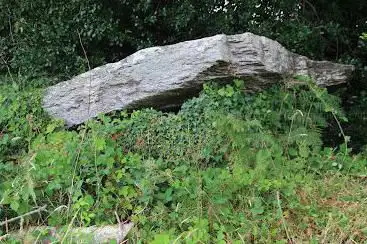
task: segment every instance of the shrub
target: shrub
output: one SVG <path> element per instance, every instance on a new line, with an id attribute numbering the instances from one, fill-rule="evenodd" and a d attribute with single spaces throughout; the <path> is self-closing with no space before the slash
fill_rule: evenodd
<path id="1" fill-rule="evenodd" d="M 328 214 L 317 204 L 304 201 L 304 194 L 310 194 L 325 174 L 362 174 L 366 172 L 367 160 L 362 155 L 350 156 L 347 141 L 337 149 L 323 147 L 320 130 L 326 126 L 326 114 L 331 113 L 333 117 L 342 120 L 344 115 L 338 108 L 338 99 L 322 89 L 309 84 L 300 88 L 287 88 L 280 86 L 252 95 L 243 93 L 243 81 L 236 80 L 233 86 L 206 85 L 203 93 L 198 97 L 186 102 L 177 114 L 159 112 L 152 110 L 136 111 L 129 116 L 123 112 L 112 117 L 100 116 L 98 120 L 92 120 L 75 131 L 64 131 L 57 122 L 49 122 L 45 129 L 31 140 L 28 152 L 8 169 L 10 177 L 1 183 L 1 204 L 6 207 L 2 214 L 6 216 L 27 212 L 34 206 L 47 205 L 50 212 L 37 218 L 31 218 L 30 222 L 45 221 L 50 225 L 61 225 L 65 224 L 84 225 L 115 223 L 115 212 L 124 220 L 130 220 L 138 225 L 130 238 L 156 241 L 184 240 L 189 242 L 256 240 L 260 242 L 289 239 L 285 222 L 286 215 L 294 215 L 291 221 L 293 229 L 301 228 L 302 216 L 312 215 L 316 211 L 320 216 L 314 216 L 317 231 L 324 228 Z"/>
<path id="2" fill-rule="evenodd" d="M 248 31 L 278 40 L 291 50 L 313 58 L 337 60 L 341 58 L 346 62 L 360 61 L 365 63 L 363 57 L 358 55 L 357 44 L 359 35 L 366 27 L 364 19 L 367 6 L 365 0 L 358 0 L 352 5 L 347 1 L 320 1 L 316 3 L 289 0 L 278 2 L 257 0 L 233 1 L 184 0 L 176 1 L 123 1 L 69 0 L 61 2 L 40 0 L 18 2 L 11 0 L 0 2 L 0 20 L 3 24 L 0 28 L 0 70 L 7 72 L 6 64 L 15 73 L 19 72 L 23 75 L 40 77 L 45 76 L 66 79 L 87 69 L 82 44 L 87 52 L 92 67 L 120 59 L 137 50 L 148 46 L 168 44 L 212 35 L 220 33 L 233 34 Z"/>

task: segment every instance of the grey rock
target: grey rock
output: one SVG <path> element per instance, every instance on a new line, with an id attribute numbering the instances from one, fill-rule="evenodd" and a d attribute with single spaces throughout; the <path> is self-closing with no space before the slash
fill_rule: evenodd
<path id="1" fill-rule="evenodd" d="M 145 107 L 166 108 L 179 105 L 186 99 L 197 95 L 205 81 L 217 80 L 223 82 L 231 82 L 234 77 L 246 79 L 248 85 L 248 89 L 257 90 L 280 81 L 284 77 L 296 75 L 310 75 L 319 86 L 329 86 L 344 83 L 355 68 L 350 65 L 345 65 L 324 61 L 314 61 L 300 55 L 290 52 L 277 42 L 262 36 L 249 33 L 227 36 L 223 34 L 196 40 L 188 41 L 172 45 L 143 49 L 118 62 L 104 65 L 77 76 L 69 80 L 50 87 L 46 90 L 43 102 L 44 109 L 52 116 L 64 119 L 68 126 L 80 124 L 91 118 L 95 117 L 100 113 L 105 113 L 117 110 L 130 109 L 136 109 Z"/>
<path id="2" fill-rule="evenodd" d="M 97 244 L 102 243 L 111 243 L 111 241 L 116 241 L 116 243 L 122 243 L 125 238 L 134 226 L 134 223 L 131 222 L 127 223 L 122 223 L 114 225 L 97 226 L 83 227 L 79 227 L 73 228 L 69 231 L 66 240 L 66 244 L 69 241 L 74 240 L 76 243 L 93 243 Z M 38 238 L 34 234 L 41 231 L 49 233 L 50 237 L 61 240 L 61 237 L 65 237 L 63 233 L 63 228 L 59 228 L 48 226 L 31 226 L 26 229 L 11 233 L 11 235 L 19 239 L 28 240 L 22 243 L 37 243 Z M 89 240 L 89 242 L 84 241 Z"/>

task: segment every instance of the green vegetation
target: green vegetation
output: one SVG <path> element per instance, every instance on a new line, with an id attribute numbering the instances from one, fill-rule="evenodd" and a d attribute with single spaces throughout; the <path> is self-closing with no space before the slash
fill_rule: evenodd
<path id="1" fill-rule="evenodd" d="M 111 0 L 19 1 L 0 1 L 0 120 L 0 222 L 44 206 L 48 210 L 0 226 L 0 242 L 13 243 L 23 242 L 16 235 L 4 236 L 7 232 L 17 231 L 21 227 L 49 225 L 60 227 L 59 237 L 50 237 L 47 230 L 34 234 L 38 240 L 70 243 L 72 238 L 65 233 L 74 226 L 117 224 L 116 213 L 122 221 L 133 221 L 136 225 L 127 236 L 132 243 L 367 243 L 367 125 L 367 18 L 367 0 L 329 0 L 307 1 L 233 0 L 229 1 L 189 0 Z M 43 88 L 107 62 L 117 61 L 142 48 L 173 43 L 222 33 L 233 34 L 247 31 L 277 40 L 290 50 L 315 59 L 324 59 L 355 65 L 357 71 L 346 87 L 332 88 L 333 94 L 317 87 L 306 77 L 298 77 L 304 84 L 296 87 L 283 84 L 255 94 L 245 94 L 243 81 L 235 80 L 233 84 L 222 87 L 208 83 L 199 97 L 186 101 L 177 113 L 165 113 L 149 109 L 103 115 L 75 129 L 65 129 L 62 122 L 48 117 L 41 107 Z"/>
<path id="2" fill-rule="evenodd" d="M 131 242 L 169 243 L 174 241 L 187 243 L 208 242 L 273 242 L 286 243 L 290 241 L 339 242 L 350 240 L 357 242 L 366 241 L 366 192 L 367 154 L 351 155 L 346 135 L 345 142 L 336 149 L 322 146 L 321 130 L 326 127 L 328 119 L 346 120 L 340 108 L 340 102 L 338 98 L 315 86 L 307 79 L 300 77 L 306 83 L 300 87 L 278 86 L 254 95 L 243 93 L 243 81 L 235 80 L 232 86 L 219 87 L 214 84 L 205 85 L 203 93 L 198 97 L 186 102 L 177 114 L 149 110 L 136 111 L 129 115 L 124 112 L 90 121 L 75 131 L 65 130 L 60 122 L 51 120 L 42 115 L 36 93 L 23 93 L 34 98 L 31 106 L 18 106 L 20 99 L 12 99 L 11 89 L 1 93 L 1 101 L 10 105 L 0 111 L 5 114 L 2 125 L 10 124 L 3 133 L 1 144 L 5 148 L 2 152 L 0 195 L 2 207 L 1 219 L 17 216 L 30 211 L 33 207 L 47 205 L 48 212 L 26 218 L 28 226 L 43 223 L 54 226 L 67 226 L 71 223 L 77 226 L 100 225 L 116 223 L 115 212 L 124 220 L 132 220 L 136 225 L 129 235 Z M 32 117 L 39 118 L 30 123 Z"/>
<path id="3" fill-rule="evenodd" d="M 154 45 L 161 45 L 213 35 L 219 33 L 233 34 L 248 31 L 278 40 L 289 49 L 312 58 L 338 60 L 364 66 L 366 61 L 358 41 L 359 37 L 366 31 L 366 20 L 367 4 L 365 0 L 354 0 L 352 5 L 349 0 L 323 0 L 313 1 L 303 0 L 299 1 L 291 0 L 274 1 L 266 0 L 219 0 L 215 1 L 201 0 L 137 0 L 133 1 L 119 0 L 102 1 L 94 0 L 78 0 L 50 1 L 43 0 L 23 1 L 8 0 L 0 2 L 0 51 L 1 57 L 0 70 L 6 71 L 6 64 L 14 71 L 23 75 L 41 77 L 45 76 L 64 78 L 72 76 L 88 69 L 80 43 L 81 39 L 88 54 L 91 67 L 119 59 L 139 49 Z"/>

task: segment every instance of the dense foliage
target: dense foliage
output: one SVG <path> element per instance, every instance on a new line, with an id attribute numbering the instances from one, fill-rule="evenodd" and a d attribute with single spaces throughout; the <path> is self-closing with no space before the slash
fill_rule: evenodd
<path id="1" fill-rule="evenodd" d="M 362 243 L 367 241 L 366 217 L 367 127 L 367 1 L 327 0 L 214 0 L 106 0 L 25 1 L 5 0 L 0 2 L 0 118 L 0 221 L 20 215 L 46 205 L 46 211 L 0 226 L 0 243 L 6 232 L 34 225 L 60 226 L 59 237 L 49 237 L 48 232 L 34 233 L 38 241 L 72 242 L 67 230 L 74 226 L 102 225 L 117 222 L 116 215 L 123 221 L 132 221 L 136 225 L 129 235 L 131 243 L 297 243 L 305 241 L 315 243 Z M 186 102 L 176 114 L 146 109 L 131 113 L 119 112 L 92 120 L 78 128 L 66 130 L 62 122 L 49 118 L 41 107 L 42 88 L 107 62 L 117 61 L 140 49 L 154 45 L 163 45 L 222 33 L 233 34 L 247 31 L 275 39 L 292 51 L 317 59 L 325 59 L 355 65 L 357 71 L 346 87 L 332 88 L 334 96 L 313 85 L 307 77 L 297 77 L 305 83 L 301 86 L 281 85 L 253 95 L 244 93 L 242 80 L 223 87 L 212 84 L 206 84 L 201 95 Z M 25 241 L 11 234 L 5 241 L 16 243 Z"/>
<path id="2" fill-rule="evenodd" d="M 130 115 L 124 112 L 90 121 L 75 131 L 66 131 L 58 121 L 50 120 L 46 117 L 36 124 L 40 125 L 39 129 L 30 134 L 28 126 L 20 127 L 21 132 L 8 129 L 6 142 L 15 140 L 29 141 L 28 150 L 15 160 L 8 156 L 2 164 L 0 194 L 2 209 L 0 213 L 2 219 L 30 211 L 33 207 L 47 205 L 48 213 L 27 219 L 29 224 L 44 223 L 55 226 L 72 224 L 81 225 L 116 223 L 115 212 L 124 220 L 133 221 L 137 225 L 130 234 L 130 241 L 146 240 L 155 243 L 169 243 L 175 240 L 189 243 L 206 242 L 258 242 L 320 240 L 326 238 L 332 242 L 347 238 L 357 241 L 366 241 L 365 216 L 355 216 L 367 209 L 365 204 L 356 204 L 367 195 L 365 183 L 361 177 L 367 173 L 367 158 L 363 154 L 351 156 L 346 135 L 345 143 L 336 148 L 327 148 L 322 145 L 321 130 L 327 126 L 327 121 L 330 116 L 340 121 L 345 120 L 343 113 L 339 108 L 339 99 L 316 87 L 303 78 L 307 84 L 301 87 L 278 86 L 254 95 L 244 94 L 242 81 L 236 79 L 233 86 L 205 85 L 203 93 L 198 97 L 186 102 L 177 114 L 148 110 L 136 111 Z M 16 107 L 18 100 L 8 101 L 7 94 L 2 93 L 2 100 L 12 104 L 9 109 L 2 107 L 3 114 L 17 111 L 21 120 L 33 113 L 39 114 L 37 102 L 28 108 Z M 335 188 L 332 184 L 339 184 L 350 192 Z M 343 204 L 354 208 L 339 208 Z M 331 184 L 329 189 L 324 188 L 324 184 Z M 8 123 L 14 119 L 8 117 Z M 328 229 L 327 238 L 324 229 Z"/>
<path id="3" fill-rule="evenodd" d="M 42 75 L 68 77 L 87 69 L 80 41 L 84 44 L 92 66 L 122 58 L 138 49 L 149 46 L 167 44 L 222 33 L 232 34 L 248 31 L 278 40 L 289 49 L 313 58 L 339 60 L 366 66 L 366 61 L 359 49 L 358 38 L 366 28 L 366 20 L 367 3 L 363 0 L 355 0 L 352 5 L 348 0 L 319 1 L 295 0 L 272 1 L 266 0 L 233 0 L 229 1 L 187 0 L 170 1 L 166 0 L 140 0 L 136 1 L 116 0 L 103 1 L 89 0 L 45 1 L 47 0 L 23 1 L 0 1 L 0 21 L 4 24 L 0 26 L 0 52 L 2 60 L 0 69 L 6 72 L 8 66 L 13 72 L 38 77 Z"/>

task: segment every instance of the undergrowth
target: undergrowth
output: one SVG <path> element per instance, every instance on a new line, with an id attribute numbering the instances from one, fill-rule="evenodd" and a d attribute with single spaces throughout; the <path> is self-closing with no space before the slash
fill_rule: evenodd
<path id="1" fill-rule="evenodd" d="M 1 105 L 0 164 L 1 169 L 0 196 L 0 219 L 11 218 L 28 212 L 37 207 L 47 206 L 47 211 L 24 218 L 20 225 L 82 226 L 113 224 L 117 222 L 116 213 L 122 221 L 131 221 L 136 224 L 128 237 L 131 243 L 297 243 L 305 241 L 316 243 L 338 243 L 350 241 L 359 242 L 367 241 L 366 217 L 363 213 L 367 210 L 366 153 L 352 155 L 348 143 L 349 139 L 340 128 L 344 143 L 335 148 L 324 147 L 321 138 L 322 130 L 327 127 L 327 118 L 335 119 L 339 123 L 347 120 L 340 108 L 338 98 L 327 93 L 326 89 L 318 88 L 307 79 L 300 77 L 306 83 L 296 86 L 277 86 L 253 95 L 245 93 L 243 81 L 235 80 L 233 85 L 219 86 L 212 84 L 206 84 L 201 95 L 186 102 L 177 114 L 161 112 L 149 109 L 136 111 L 131 114 L 120 112 L 89 121 L 75 130 L 64 130 L 62 122 L 52 120 L 46 116 L 40 107 L 39 91 L 26 91 L 20 92 L 8 87 L 1 90 L 0 101 Z M 8 225 L 11 231 L 19 228 L 19 221 Z M 51 238 L 46 234 L 39 239 Z M 15 238 L 7 240 L 16 242 Z"/>

